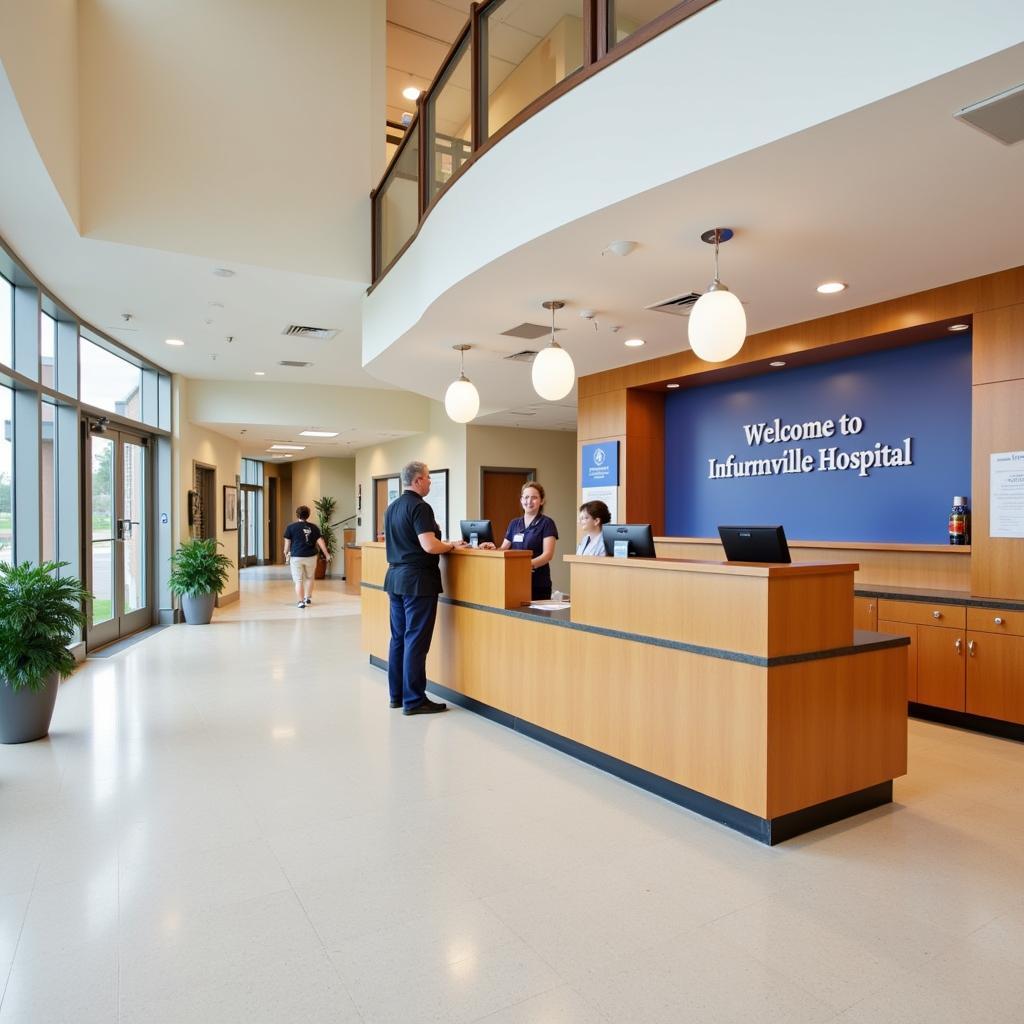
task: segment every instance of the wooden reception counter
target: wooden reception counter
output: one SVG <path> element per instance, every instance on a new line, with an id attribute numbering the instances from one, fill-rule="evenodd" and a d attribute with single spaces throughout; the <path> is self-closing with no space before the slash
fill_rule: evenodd
<path id="1" fill-rule="evenodd" d="M 853 564 L 750 565 L 699 561 L 565 557 L 571 568 L 572 610 L 548 611 L 520 607 L 529 597 L 529 553 L 462 550 L 441 558 L 445 585 L 427 669 L 432 691 L 765 842 L 773 843 L 892 800 L 892 780 L 906 772 L 906 638 L 853 630 Z M 363 645 L 375 665 L 386 667 L 389 636 L 384 544 L 363 544 L 362 609 Z"/>

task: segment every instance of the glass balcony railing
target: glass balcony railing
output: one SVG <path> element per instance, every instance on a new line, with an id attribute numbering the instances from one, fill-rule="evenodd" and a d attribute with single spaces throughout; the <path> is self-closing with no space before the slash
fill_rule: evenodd
<path id="1" fill-rule="evenodd" d="M 470 18 L 459 35 L 430 88 L 418 99 L 418 110 L 377 189 L 372 194 L 372 282 L 376 284 L 405 249 L 439 197 L 477 157 L 535 113 L 602 68 L 717 0 L 485 0 L 472 6 Z"/>

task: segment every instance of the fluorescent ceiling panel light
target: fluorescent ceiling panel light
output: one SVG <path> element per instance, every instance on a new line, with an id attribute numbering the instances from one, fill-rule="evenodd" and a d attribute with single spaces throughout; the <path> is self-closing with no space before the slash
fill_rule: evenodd
<path id="1" fill-rule="evenodd" d="M 318 437 L 329 438 L 338 436 L 338 432 L 324 431 L 308 430 L 300 431 L 300 436 L 311 437 Z"/>
<path id="2" fill-rule="evenodd" d="M 301 445 L 278 443 L 276 443 L 271 445 L 268 450 L 273 451 L 298 451 L 305 450 L 306 445 Z"/>

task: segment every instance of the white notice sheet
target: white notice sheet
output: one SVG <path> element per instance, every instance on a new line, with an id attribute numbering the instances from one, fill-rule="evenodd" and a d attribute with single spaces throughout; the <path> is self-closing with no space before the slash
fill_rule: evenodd
<path id="1" fill-rule="evenodd" d="M 1024 452 L 1018 452 L 991 453 L 990 458 L 990 522 L 989 533 L 991 537 L 1024 538 Z"/>

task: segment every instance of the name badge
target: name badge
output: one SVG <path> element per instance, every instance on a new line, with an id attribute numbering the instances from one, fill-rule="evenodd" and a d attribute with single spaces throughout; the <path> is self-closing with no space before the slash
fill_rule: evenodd
<path id="1" fill-rule="evenodd" d="M 524 542 L 525 534 L 523 533 L 518 533 L 513 535 L 513 543 L 520 543 Z"/>

